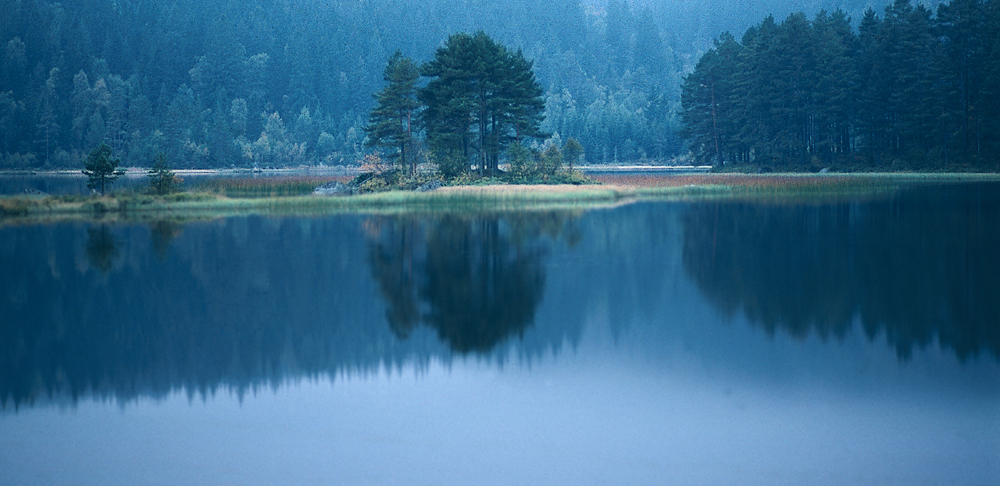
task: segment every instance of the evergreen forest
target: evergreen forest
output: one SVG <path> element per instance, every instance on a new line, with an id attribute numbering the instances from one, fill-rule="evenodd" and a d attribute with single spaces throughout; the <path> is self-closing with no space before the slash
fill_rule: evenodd
<path id="1" fill-rule="evenodd" d="M 934 167 L 957 164 L 976 168 L 996 166 L 997 103 L 990 104 L 997 80 L 997 0 L 880 4 L 866 14 L 870 1 L 801 0 L 746 3 L 684 2 L 673 0 L 396 0 L 179 0 L 168 2 L 149 0 L 0 0 L 0 169 L 80 168 L 89 151 L 105 142 L 124 166 L 150 167 L 161 152 L 174 168 L 278 167 L 355 164 L 372 150 L 370 115 L 377 106 L 376 94 L 386 88 L 385 69 L 394 52 L 424 68 L 452 35 L 481 31 L 529 64 L 544 103 L 535 135 L 581 142 L 586 163 L 685 160 L 689 153 L 705 163 L 794 168 L 848 164 L 877 167 L 900 163 Z M 482 165 L 493 167 L 502 141 L 478 140 Z M 424 156 L 441 134 L 423 133 L 409 153 Z M 747 31 L 741 40 L 719 33 Z"/>
<path id="2" fill-rule="evenodd" d="M 958 0 L 939 5 L 936 12 L 921 4 L 897 0 L 880 15 L 870 8 L 864 14 L 856 31 L 843 11 L 821 12 L 811 20 L 799 12 L 778 23 L 771 15 L 746 31 L 740 40 L 724 32 L 683 83 L 681 116 L 684 134 L 696 159 L 709 165 L 760 170 L 820 170 L 825 167 L 853 170 L 997 170 L 1000 157 L 1000 10 L 998 1 Z"/>

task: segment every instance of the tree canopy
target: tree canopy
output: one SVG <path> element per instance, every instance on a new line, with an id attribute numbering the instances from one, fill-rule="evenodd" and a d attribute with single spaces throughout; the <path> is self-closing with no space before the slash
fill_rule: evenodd
<path id="1" fill-rule="evenodd" d="M 740 41 L 728 34 L 722 34 L 685 79 L 682 88 L 682 132 L 697 159 L 714 165 L 770 169 L 817 169 L 833 166 L 855 169 L 930 169 L 963 168 L 996 170 L 1000 161 L 1000 104 L 986 100 L 1000 91 L 996 71 L 1000 63 L 1000 18 L 993 0 L 958 0 L 938 6 L 937 15 L 921 4 L 912 5 L 909 0 L 895 0 L 880 17 L 871 9 L 864 13 L 857 34 L 843 11 L 821 12 L 811 21 L 803 13 L 793 14 L 778 24 L 772 16 L 747 30 Z"/>
<path id="2" fill-rule="evenodd" d="M 373 147 L 385 147 L 393 150 L 389 155 L 390 159 L 395 161 L 401 166 L 410 166 L 411 171 L 415 170 L 417 161 L 413 147 L 415 115 L 420 104 L 416 99 L 416 83 L 419 77 L 419 68 L 411 59 L 404 57 L 398 49 L 389 60 L 385 69 L 383 78 L 389 84 L 374 96 L 377 105 L 369 115 L 369 121 L 365 128 L 367 137 L 366 145 Z"/>
<path id="3" fill-rule="evenodd" d="M 514 52 L 497 43 L 483 32 L 472 34 L 460 33 L 450 36 L 431 61 L 422 67 L 422 73 L 431 79 L 417 96 L 426 107 L 422 117 L 430 148 L 439 154 L 439 159 L 460 160 L 460 171 L 464 171 L 472 154 L 481 173 L 494 173 L 497 169 L 500 154 L 510 141 L 542 136 L 540 129 L 545 104 L 541 88 L 532 71 L 532 62 L 526 60 L 521 51 Z"/>
<path id="4" fill-rule="evenodd" d="M 869 0 L 766 1 L 723 4 L 674 0 L 369 0 L 359 2 L 273 2 L 266 0 L 179 0 L 165 3 L 145 0 L 0 1 L 0 170 L 78 167 L 91 148 L 105 141 L 125 166 L 145 166 L 162 150 L 177 169 L 352 164 L 364 157 L 367 115 L 378 103 L 370 96 L 383 88 L 385 61 L 398 49 L 420 66 L 451 33 L 484 31 L 501 45 L 523 48 L 546 100 L 540 130 L 580 141 L 589 163 L 667 158 L 684 155 L 690 147 L 700 159 L 712 158 L 716 137 L 702 129 L 680 139 L 683 78 L 707 55 L 720 31 L 754 33 L 749 39 L 735 36 L 740 62 L 724 60 L 723 71 L 739 73 L 733 88 L 749 92 L 745 103 L 728 91 L 711 103 L 711 92 L 691 93 L 703 107 L 715 106 L 719 145 L 727 161 L 761 155 L 788 162 L 862 159 L 870 166 L 919 157 L 932 168 L 941 160 L 978 167 L 995 160 L 998 80 L 998 0 L 967 0 L 891 3 L 888 11 L 865 13 Z M 844 7 L 845 22 L 829 12 L 817 23 L 820 8 Z M 777 21 L 800 7 L 808 10 L 787 26 Z"/>
<path id="5" fill-rule="evenodd" d="M 113 155 L 111 147 L 103 143 L 92 149 L 86 160 L 82 173 L 88 176 L 88 188 L 94 190 L 99 190 L 100 194 L 105 194 L 106 186 L 124 174 L 124 170 L 118 168 L 119 160 Z"/>

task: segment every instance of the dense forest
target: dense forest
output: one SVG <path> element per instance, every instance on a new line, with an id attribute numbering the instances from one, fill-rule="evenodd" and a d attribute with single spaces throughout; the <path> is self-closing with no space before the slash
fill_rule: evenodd
<path id="1" fill-rule="evenodd" d="M 355 1 L 223 0 L 162 2 L 91 0 L 61 3 L 37 0 L 3 0 L 0 39 L 4 47 L 0 102 L 1 168 L 76 167 L 87 150 L 106 140 L 126 165 L 149 166 L 156 152 L 165 151 L 174 167 L 212 167 L 355 163 L 364 148 L 364 128 L 376 92 L 383 87 L 382 73 L 388 59 L 396 49 L 422 65 L 452 33 L 481 29 L 511 49 L 523 49 L 545 89 L 549 109 L 546 133 L 570 133 L 586 144 L 592 156 L 630 158 L 642 156 L 664 157 L 677 153 L 681 144 L 668 127 L 682 68 L 661 41 L 649 11 L 636 11 L 619 2 L 598 10 L 574 0 L 528 1 L 438 0 L 429 2 L 376 0 Z M 612 53 L 620 54 L 613 64 L 603 62 Z M 638 25 L 645 34 L 633 40 Z"/>
<path id="2" fill-rule="evenodd" d="M 850 169 L 961 169 L 996 170 L 1000 161 L 1000 8 L 1000 1 L 959 0 L 939 5 L 936 11 L 908 0 L 897 0 L 879 16 L 874 9 L 865 12 L 856 31 L 843 11 L 822 12 L 811 20 L 799 12 L 779 23 L 771 16 L 746 31 L 740 41 L 728 33 L 720 35 L 683 84 L 681 121 L 694 156 L 705 163 L 762 170 L 839 168 Z"/>
<path id="3" fill-rule="evenodd" d="M 164 152 L 174 167 L 232 167 L 354 164 L 367 150 L 364 129 L 388 59 L 397 51 L 423 65 L 452 33 L 482 31 L 529 60 L 544 93 L 545 109 L 541 132 L 582 142 L 586 163 L 674 158 L 692 149 L 705 159 L 704 135 L 688 129 L 689 143 L 681 138 L 681 86 L 702 55 L 716 58 L 725 42 L 712 49 L 712 40 L 722 31 L 742 31 L 772 13 L 780 18 L 800 10 L 811 18 L 823 9 L 842 8 L 848 18 L 861 19 L 871 1 L 779 0 L 751 4 L 637 0 L 510 0 L 359 0 L 217 0 L 160 2 L 151 0 L 83 0 L 72 2 L 37 0 L 0 0 L 0 63 L 0 169 L 79 167 L 86 152 L 106 141 L 126 166 L 150 166 L 157 152 Z M 934 136 L 946 139 L 948 161 L 966 160 L 974 141 L 980 153 L 990 154 L 992 128 L 985 81 L 998 77 L 969 67 L 997 49 L 989 45 L 996 22 L 995 0 L 963 0 L 954 4 L 972 4 L 980 18 L 960 28 L 973 33 L 975 44 L 946 43 L 937 2 L 927 3 L 929 38 L 945 59 L 969 59 L 962 73 L 979 75 L 977 91 L 941 92 L 963 106 L 962 133 L 945 133 L 956 124 L 951 114 Z M 863 143 L 864 126 L 855 121 L 850 130 L 850 151 L 860 154 L 869 145 L 881 154 L 898 128 L 879 125 L 875 146 Z M 880 33 L 880 46 L 896 54 L 895 37 Z M 859 24 L 846 21 L 852 37 L 860 46 Z M 888 13 L 874 25 L 890 34 Z M 739 155 L 762 154 L 762 148 L 754 146 Z M 931 78 L 935 82 L 953 83 L 951 76 Z M 907 53 L 925 64 L 931 57 Z M 726 144 L 726 159 L 738 151 Z M 893 151 L 909 150 L 910 142 Z"/>

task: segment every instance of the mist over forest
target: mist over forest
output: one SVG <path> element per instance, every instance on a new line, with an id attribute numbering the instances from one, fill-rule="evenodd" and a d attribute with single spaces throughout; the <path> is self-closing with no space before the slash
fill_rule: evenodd
<path id="1" fill-rule="evenodd" d="M 688 2 L 677 0 L 503 0 L 174 0 L 83 0 L 68 2 L 33 0 L 0 0 L 0 42 L 3 46 L 0 80 L 0 169 L 36 169 L 78 167 L 89 150 L 106 141 L 126 166 L 149 166 L 157 153 L 164 152 L 175 168 L 265 167 L 355 164 L 366 151 L 364 127 L 376 93 L 385 85 L 382 75 L 388 58 L 397 50 L 421 64 L 432 59 L 436 50 L 450 34 L 481 30 L 505 46 L 523 51 L 544 91 L 545 117 L 541 130 L 564 141 L 571 137 L 581 141 L 588 164 L 673 159 L 692 153 L 706 163 L 743 161 L 766 150 L 748 143 L 710 150 L 705 134 L 695 134 L 682 121 L 682 84 L 724 32 L 738 36 L 772 16 L 780 22 L 795 11 L 813 20 L 818 12 L 840 9 L 855 32 L 869 6 L 881 17 L 888 2 L 819 0 L 747 2 Z M 785 152 L 815 149 L 809 139 Z M 936 12 L 940 1 L 924 2 L 929 12 Z M 938 133 L 939 137 L 969 137 L 964 133 Z M 861 145 L 845 149 L 851 154 L 861 152 Z"/>

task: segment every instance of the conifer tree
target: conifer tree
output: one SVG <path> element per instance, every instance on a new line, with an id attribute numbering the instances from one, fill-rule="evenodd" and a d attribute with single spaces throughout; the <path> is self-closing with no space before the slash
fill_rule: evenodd
<path id="1" fill-rule="evenodd" d="M 165 154 L 161 152 L 155 156 L 153 167 L 148 171 L 151 190 L 158 195 L 167 195 L 177 190 L 180 184 L 180 182 L 170 167 Z"/>
<path id="2" fill-rule="evenodd" d="M 113 156 L 111 147 L 104 143 L 102 143 L 90 151 L 85 163 L 85 167 L 81 172 L 88 176 L 88 189 L 99 189 L 101 195 L 105 194 L 106 186 L 125 173 L 124 169 L 118 169 L 119 160 Z"/>
<path id="3" fill-rule="evenodd" d="M 467 170 L 469 158 L 475 151 L 480 174 L 496 172 L 500 154 L 509 142 L 527 137 L 539 138 L 543 135 L 540 129 L 544 111 L 544 101 L 541 88 L 532 71 L 532 62 L 527 60 L 520 51 L 512 52 L 480 31 L 473 35 L 462 33 L 452 35 L 436 53 L 435 58 L 423 66 L 422 74 L 431 78 L 426 87 L 418 91 L 418 97 L 426 107 L 422 117 L 429 144 L 441 160 L 460 161 L 458 172 Z"/>
<path id="4" fill-rule="evenodd" d="M 700 161 L 717 166 L 722 166 L 728 155 L 732 153 L 730 145 L 735 139 L 732 102 L 735 98 L 733 81 L 739 48 L 738 44 L 730 34 L 725 33 L 716 40 L 715 47 L 702 56 L 693 72 L 686 77 L 682 89 L 682 133 L 688 138 L 697 157 Z"/>
<path id="5" fill-rule="evenodd" d="M 366 144 L 371 147 L 387 147 L 397 152 L 387 154 L 387 158 L 396 161 L 402 168 L 408 165 L 412 174 L 416 169 L 416 156 L 414 148 L 414 119 L 420 105 L 416 98 L 416 82 L 419 76 L 418 67 L 413 61 L 405 57 L 397 50 L 389 59 L 382 78 L 389 84 L 374 96 L 377 105 L 371 112 L 365 130 L 368 137 Z"/>

